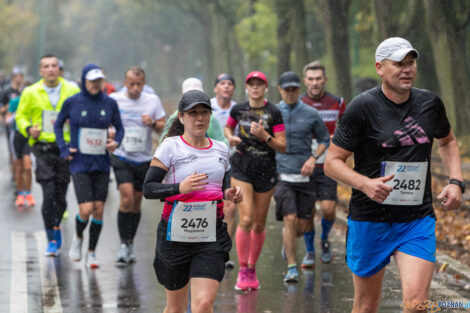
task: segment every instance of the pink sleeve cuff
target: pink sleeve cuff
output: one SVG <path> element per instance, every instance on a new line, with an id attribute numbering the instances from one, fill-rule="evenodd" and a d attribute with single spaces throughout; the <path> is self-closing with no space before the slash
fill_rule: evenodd
<path id="1" fill-rule="evenodd" d="M 235 128 L 236 127 L 238 123 L 237 120 L 236 120 L 230 116 L 229 116 L 227 120 L 226 125 L 227 125 L 232 128 Z"/>
<path id="2" fill-rule="evenodd" d="M 279 132 L 283 132 L 285 131 L 285 127 L 284 124 L 277 124 L 279 125 L 274 125 L 273 128 L 273 133 Z"/>

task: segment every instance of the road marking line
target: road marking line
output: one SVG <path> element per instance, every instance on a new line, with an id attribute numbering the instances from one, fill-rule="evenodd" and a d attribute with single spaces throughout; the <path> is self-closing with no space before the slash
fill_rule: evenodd
<path id="1" fill-rule="evenodd" d="M 44 255 L 44 251 L 46 250 L 46 246 L 47 240 L 44 231 L 34 232 L 37 247 L 42 288 L 42 293 L 43 307 L 44 313 L 62 313 L 62 309 L 58 284 L 55 267 L 54 260 L 53 258 L 49 258 Z"/>
<path id="2" fill-rule="evenodd" d="M 15 313 L 28 313 L 27 273 L 27 264 L 26 237 L 25 233 L 23 232 L 12 231 L 11 236 L 11 282 L 10 305 L 10 312 Z"/>

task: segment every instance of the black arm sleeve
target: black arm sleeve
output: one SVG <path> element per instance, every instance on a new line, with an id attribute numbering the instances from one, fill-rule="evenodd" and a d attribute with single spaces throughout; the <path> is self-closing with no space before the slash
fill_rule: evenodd
<path id="1" fill-rule="evenodd" d="M 162 182 L 167 172 L 163 169 L 159 167 L 155 166 L 150 166 L 147 172 L 143 187 L 143 194 L 146 199 L 163 199 L 175 195 L 179 194 L 179 183 L 175 184 L 163 184 Z"/>
<path id="2" fill-rule="evenodd" d="M 231 171 L 232 170 L 229 170 L 225 172 L 222 184 L 222 191 L 224 195 L 224 199 L 225 197 L 225 190 L 231 187 L 230 183 Z"/>

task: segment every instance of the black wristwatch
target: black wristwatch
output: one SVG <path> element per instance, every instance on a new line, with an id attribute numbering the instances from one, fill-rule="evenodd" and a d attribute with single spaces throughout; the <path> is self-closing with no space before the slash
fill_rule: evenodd
<path id="1" fill-rule="evenodd" d="M 449 182 L 449 184 L 454 184 L 460 187 L 460 188 L 462 192 L 462 195 L 465 191 L 466 186 L 464 182 L 456 179 L 450 179 Z"/>
<path id="2" fill-rule="evenodd" d="M 313 157 L 317 160 L 318 160 L 320 156 L 319 157 L 316 153 L 312 153 L 312 157 Z"/>

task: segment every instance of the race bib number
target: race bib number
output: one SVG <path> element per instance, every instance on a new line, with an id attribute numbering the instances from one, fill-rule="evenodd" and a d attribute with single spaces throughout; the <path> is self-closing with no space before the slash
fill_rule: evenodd
<path id="1" fill-rule="evenodd" d="M 122 142 L 123 147 L 126 152 L 141 152 L 145 151 L 146 147 L 147 137 L 147 129 L 142 127 L 125 127 L 125 134 L 124 138 Z"/>
<path id="2" fill-rule="evenodd" d="M 167 240 L 171 241 L 186 242 L 216 242 L 216 201 L 194 202 L 179 202 L 175 201 L 174 207 L 171 214 L 168 222 L 167 235 Z"/>
<path id="3" fill-rule="evenodd" d="M 279 174 L 279 179 L 282 181 L 293 183 L 303 183 L 308 182 L 310 181 L 310 177 L 301 175 L 302 174 L 286 174 L 283 173 Z"/>
<path id="4" fill-rule="evenodd" d="M 394 162 L 386 161 L 382 163 L 382 176 L 386 176 L 394 174 L 394 178 L 386 183 L 393 188 L 393 190 L 382 204 L 397 205 L 419 205 L 423 203 L 423 200 L 427 175 L 428 162 Z"/>
<path id="5" fill-rule="evenodd" d="M 317 159 L 315 164 L 324 164 L 327 152 L 328 152 L 328 148 L 326 148 L 326 149 L 322 155 Z M 312 142 L 312 153 L 314 153 L 317 149 L 319 145 L 317 140 L 315 139 L 313 139 Z"/>
<path id="6" fill-rule="evenodd" d="M 42 131 L 48 133 L 54 133 L 54 126 L 58 116 L 59 112 L 50 110 L 44 110 L 42 116 Z M 64 124 L 63 129 L 63 131 L 69 132 L 70 128 L 68 124 Z"/>
<path id="7" fill-rule="evenodd" d="M 106 152 L 107 133 L 107 129 L 83 128 L 79 128 L 79 150 L 82 154 L 97 155 L 104 155 Z"/>
<path id="8" fill-rule="evenodd" d="M 48 133 L 54 133 L 54 128 L 55 122 L 57 119 L 59 112 L 48 110 L 44 110 L 42 119 L 43 123 L 42 127 L 42 131 Z"/>

